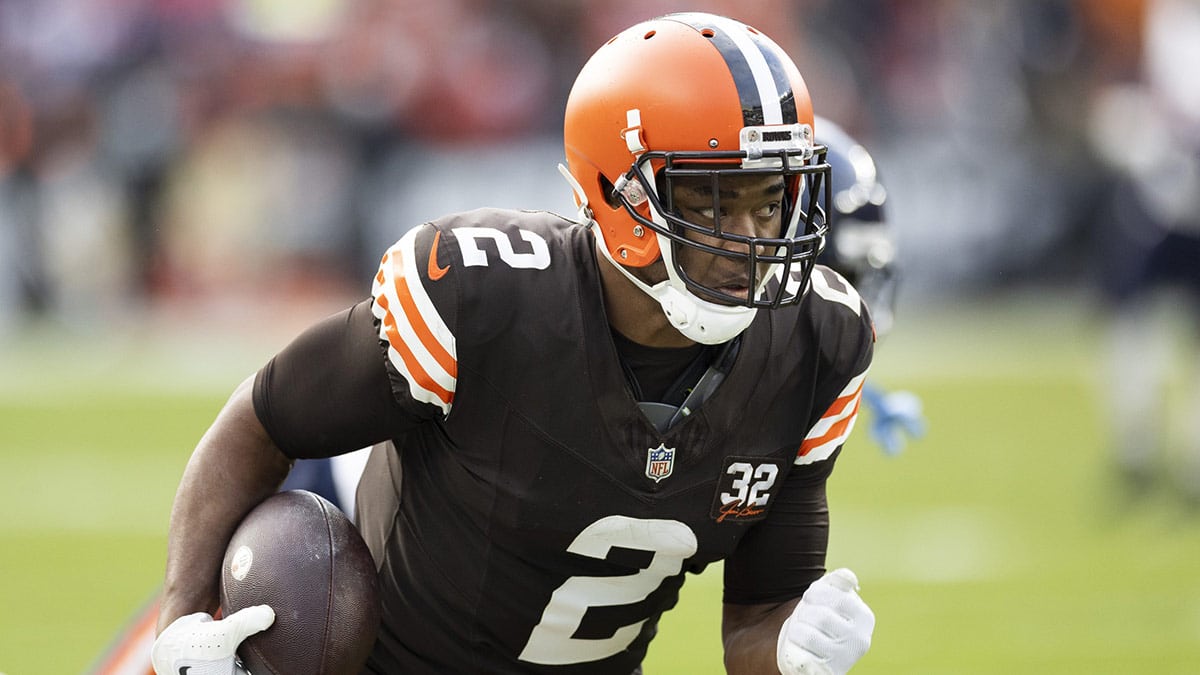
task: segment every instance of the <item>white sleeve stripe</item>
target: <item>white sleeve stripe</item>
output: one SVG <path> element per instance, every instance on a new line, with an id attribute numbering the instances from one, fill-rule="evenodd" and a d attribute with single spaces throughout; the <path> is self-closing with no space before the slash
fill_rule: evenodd
<path id="1" fill-rule="evenodd" d="M 794 463 L 797 465 L 802 465 L 809 464 L 828 459 L 838 447 L 840 447 L 847 439 L 853 430 L 857 417 L 857 413 L 846 426 L 842 434 L 819 445 L 811 447 L 807 453 L 803 454 L 798 454 Z M 854 406 L 856 413 L 859 402 L 856 399 Z"/>
<path id="2" fill-rule="evenodd" d="M 452 368 L 456 360 L 456 340 L 426 292 L 420 278 L 415 253 L 415 239 L 419 229 L 413 229 L 404 235 L 386 254 L 372 291 L 376 301 L 373 305 L 373 313 L 381 320 L 380 337 L 389 343 L 388 356 L 391 363 L 407 379 L 413 399 L 438 405 L 447 414 L 456 386 L 456 376 L 437 358 L 418 332 L 417 327 L 428 331 L 428 339 L 435 341 L 438 350 L 443 351 L 450 357 Z M 410 301 L 412 306 L 406 306 L 404 300 Z M 389 328 L 395 332 L 389 336 Z"/>
<path id="3" fill-rule="evenodd" d="M 808 433 L 802 443 L 794 462 L 798 466 L 828 459 L 838 447 L 842 445 L 850 435 L 855 425 L 861 400 L 862 386 L 866 376 L 866 371 L 850 380 L 830 408 Z"/>
<path id="4" fill-rule="evenodd" d="M 777 125 L 783 123 L 781 96 L 770 67 L 762 52 L 744 32 L 744 27 L 733 21 L 719 17 L 713 21 L 738 47 L 751 71 L 763 110 L 763 125 Z"/>
<path id="5" fill-rule="evenodd" d="M 865 372 L 852 379 L 839 395 L 838 400 L 842 400 L 849 396 L 854 396 L 853 400 L 847 401 L 840 408 L 836 414 L 830 415 L 828 411 L 809 431 L 805 437 L 805 441 L 818 439 L 829 432 L 832 427 L 847 417 L 855 414 L 858 399 L 861 395 L 860 389 L 865 377 Z M 836 401 L 831 408 L 837 405 Z"/>
<path id="6" fill-rule="evenodd" d="M 456 359 L 456 339 L 445 324 L 423 286 L 415 260 L 415 229 L 408 232 L 400 241 L 402 260 L 402 270 L 410 270 L 402 276 L 410 295 L 418 310 L 418 317 L 412 317 L 410 321 L 397 322 L 406 343 L 412 347 L 423 368 L 442 386 L 453 392 L 457 378 L 441 365 L 413 329 L 411 321 L 423 321 L 437 342 L 447 354 Z M 391 306 L 401 308 L 395 284 L 386 284 L 385 289 L 389 296 L 389 300 L 398 303 Z"/>

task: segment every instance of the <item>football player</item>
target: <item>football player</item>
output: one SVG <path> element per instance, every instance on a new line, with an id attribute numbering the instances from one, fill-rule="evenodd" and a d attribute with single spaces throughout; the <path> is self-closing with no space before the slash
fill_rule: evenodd
<path id="1" fill-rule="evenodd" d="M 1113 174 L 1097 225 L 1096 267 L 1106 326 L 1105 364 L 1099 381 L 1111 466 L 1120 482 L 1118 494 L 1137 501 L 1163 491 L 1181 499 L 1188 512 L 1200 512 L 1200 340 L 1200 104 L 1195 73 L 1200 64 L 1197 35 L 1200 30 L 1200 4 L 1183 0 L 1159 0 L 1145 4 L 1138 80 L 1108 82 L 1098 93 L 1089 126 L 1093 148 Z M 1112 129 L 1127 129 L 1122 144 L 1112 144 Z"/>
<path id="2" fill-rule="evenodd" d="M 826 147 L 826 161 L 831 167 L 830 233 L 818 262 L 834 269 L 856 288 L 871 311 L 877 336 L 881 337 L 889 331 L 893 323 L 896 298 L 897 275 L 894 267 L 895 245 L 885 208 L 887 192 L 879 178 L 875 162 L 868 151 L 836 123 L 817 115 L 818 143 Z M 863 386 L 863 398 L 871 413 L 869 435 L 889 457 L 901 452 L 909 439 L 923 436 L 925 425 L 920 398 L 909 391 L 887 392 L 869 380 Z"/>
<path id="3" fill-rule="evenodd" d="M 232 672 L 236 642 L 274 621 L 265 605 L 214 620 L 223 551 L 241 517 L 277 489 L 295 459 L 331 456 L 373 445 L 357 492 L 356 519 L 378 565 L 383 616 L 368 673 L 637 673 L 662 613 L 675 605 L 684 576 L 724 560 L 723 663 L 730 673 L 843 674 L 868 650 L 875 622 L 849 569 L 824 570 L 829 528 L 825 483 L 854 424 L 875 339 L 869 312 L 851 283 L 816 260 L 825 240 L 829 166 L 814 139 L 813 104 L 792 59 L 764 34 L 739 22 L 712 14 L 680 13 L 637 24 L 602 45 L 580 72 L 568 98 L 564 129 L 567 176 L 579 205 L 579 223 L 547 212 L 484 209 L 445 216 L 408 231 L 384 254 L 369 298 L 308 329 L 238 387 L 188 460 L 171 515 L 166 579 L 153 658 L 159 674 Z"/>

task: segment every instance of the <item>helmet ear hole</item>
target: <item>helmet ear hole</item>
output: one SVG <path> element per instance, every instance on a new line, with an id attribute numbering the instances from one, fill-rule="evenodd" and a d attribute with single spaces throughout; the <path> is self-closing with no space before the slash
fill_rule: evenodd
<path id="1" fill-rule="evenodd" d="M 622 208 L 621 202 L 617 196 L 614 184 L 610 181 L 601 173 L 598 178 L 600 189 L 605 201 L 612 210 L 618 210 Z"/>

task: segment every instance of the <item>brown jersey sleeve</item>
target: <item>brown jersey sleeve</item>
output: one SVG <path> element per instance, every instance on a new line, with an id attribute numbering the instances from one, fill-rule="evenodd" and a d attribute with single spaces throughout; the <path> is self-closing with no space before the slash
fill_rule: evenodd
<path id="1" fill-rule="evenodd" d="M 807 433 L 797 453 L 795 463 L 768 516 L 747 534 L 727 562 L 725 570 L 725 603 L 752 604 L 779 602 L 800 596 L 812 582 L 824 574 L 830 524 L 825 484 L 857 418 L 863 383 L 873 357 L 875 335 L 868 309 L 850 284 L 828 268 L 818 267 L 813 273 L 813 293 L 809 295 L 811 328 L 821 354 L 813 409 Z"/>
<path id="2" fill-rule="evenodd" d="M 830 522 L 826 494 L 826 480 L 832 471 L 839 449 L 829 458 L 818 463 L 796 467 L 776 498 L 770 517 L 756 525 L 743 539 L 734 555 L 726 560 L 724 571 L 724 602 L 734 604 L 756 604 L 782 601 L 800 596 L 809 585 L 824 574 Z"/>
<path id="3" fill-rule="evenodd" d="M 402 409 L 393 395 L 379 342 L 378 332 L 369 299 L 327 318 L 305 331 L 267 363 L 257 374 L 253 396 L 256 414 L 276 444 L 288 455 L 295 458 L 327 457 L 355 450 L 393 437 L 421 419 L 417 414 Z"/>

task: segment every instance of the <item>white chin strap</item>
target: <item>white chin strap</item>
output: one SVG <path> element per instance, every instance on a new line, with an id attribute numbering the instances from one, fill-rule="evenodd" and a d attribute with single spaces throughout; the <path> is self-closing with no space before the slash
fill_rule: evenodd
<path id="1" fill-rule="evenodd" d="M 600 249 L 604 257 L 618 270 L 637 287 L 659 303 L 665 315 L 673 327 L 690 340 L 709 345 L 727 342 L 741 333 L 751 324 L 757 312 L 757 308 L 721 305 L 704 300 L 690 293 L 676 275 L 671 274 L 668 279 L 651 286 L 636 277 L 623 265 L 613 259 L 603 239 L 601 228 L 597 227 L 593 230 L 601 242 Z"/>
<path id="2" fill-rule="evenodd" d="M 613 259 L 603 236 L 602 227 L 591 227 L 601 244 L 600 250 L 608 261 L 638 288 L 658 302 L 672 326 L 690 340 L 703 344 L 719 344 L 731 340 L 749 327 L 757 313 L 757 308 L 721 305 L 704 300 L 692 294 L 675 271 L 670 259 L 670 241 L 659 235 L 660 248 L 664 253 L 669 278 L 652 286 L 636 277 L 623 265 Z M 560 164 L 557 168 L 571 186 L 580 202 L 579 220 L 590 227 L 595 224 L 583 189 L 564 166 Z"/>

